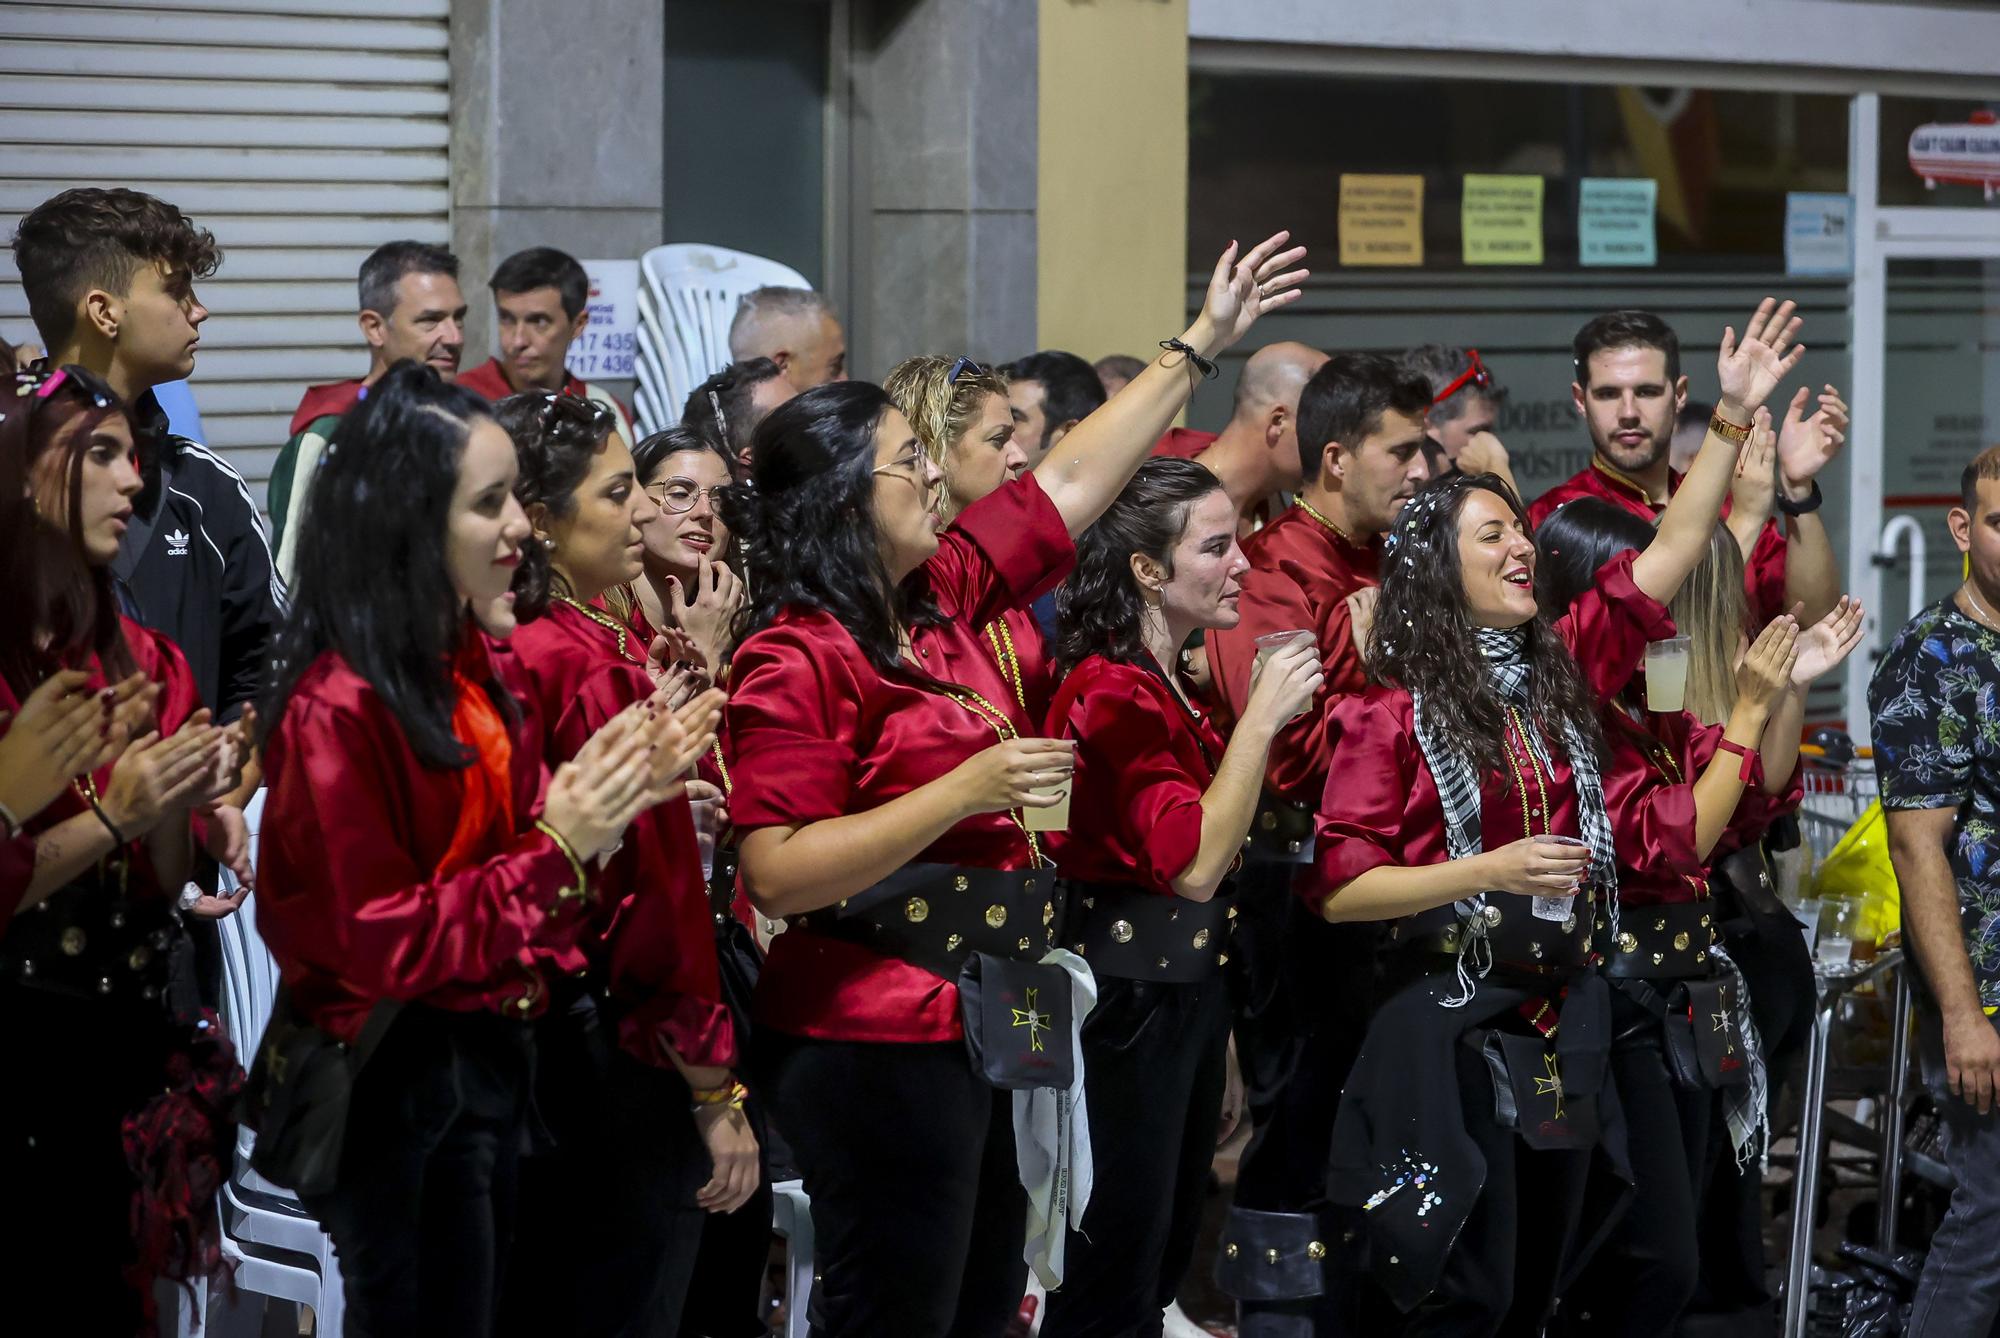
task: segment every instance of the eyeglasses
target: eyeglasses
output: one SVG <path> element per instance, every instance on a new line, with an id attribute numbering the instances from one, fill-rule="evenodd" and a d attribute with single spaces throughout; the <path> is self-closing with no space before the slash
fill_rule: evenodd
<path id="1" fill-rule="evenodd" d="M 704 488 L 691 479 L 683 477 L 673 477 L 646 485 L 643 490 L 656 504 L 669 513 L 680 514 L 690 511 L 705 493 L 711 508 L 715 507 L 725 485 L 714 485 Z"/>
<path id="2" fill-rule="evenodd" d="M 910 451 L 888 465 L 878 466 L 870 472 L 874 475 L 887 475 L 901 479 L 917 489 L 928 503 L 934 491 L 934 486 L 922 477 L 921 468 L 925 458 L 920 451 Z"/>
<path id="3" fill-rule="evenodd" d="M 1484 365 L 1476 348 L 1466 349 L 1468 365 L 1465 371 L 1448 384 L 1434 396 L 1433 405 L 1441 404 L 1467 385 L 1471 385 L 1483 391 L 1490 387 L 1493 381 L 1492 375 Z"/>

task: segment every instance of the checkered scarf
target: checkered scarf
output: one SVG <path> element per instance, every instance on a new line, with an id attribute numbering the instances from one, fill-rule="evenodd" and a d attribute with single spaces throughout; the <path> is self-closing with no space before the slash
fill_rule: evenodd
<path id="1" fill-rule="evenodd" d="M 1482 852 L 1480 779 L 1471 760 L 1444 735 L 1426 712 L 1423 694 L 1413 692 L 1415 727 L 1420 748 L 1435 781 L 1445 819 L 1448 855 L 1452 859 L 1465 858 Z M 1577 793 L 1581 833 L 1591 853 L 1590 882 L 1606 903 L 1612 937 L 1619 932 L 1615 844 L 1605 802 L 1596 753 L 1573 724 L 1566 729 L 1565 749 Z M 1525 654 L 1528 632 L 1526 625 L 1509 629 L 1475 628 L 1476 641 L 1492 686 L 1502 699 L 1519 707 L 1529 704 L 1529 665 Z M 1447 1006 L 1462 1006 L 1474 995 L 1474 976 L 1483 976 L 1491 968 L 1491 948 L 1485 943 L 1484 893 L 1456 902 L 1462 925 L 1459 967 L 1460 996 L 1445 1000 Z M 1550 762 L 1539 730 L 1528 732 L 1525 742 L 1545 768 Z"/>

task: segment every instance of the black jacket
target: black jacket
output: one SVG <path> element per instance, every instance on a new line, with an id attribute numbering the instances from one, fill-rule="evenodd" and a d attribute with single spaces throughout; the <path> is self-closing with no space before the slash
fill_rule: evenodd
<path id="1" fill-rule="evenodd" d="M 234 719 L 259 691 L 286 600 L 264 524 L 243 477 L 218 455 L 198 443 L 167 432 L 165 415 L 149 391 L 134 408 L 146 481 L 113 570 L 132 617 L 172 639 L 187 657 L 203 701 L 223 720 Z"/>

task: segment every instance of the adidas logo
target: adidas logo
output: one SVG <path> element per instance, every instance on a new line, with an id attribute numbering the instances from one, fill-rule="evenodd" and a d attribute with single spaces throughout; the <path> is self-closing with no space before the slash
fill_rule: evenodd
<path id="1" fill-rule="evenodd" d="M 169 546 L 168 553 L 172 556 L 185 556 L 188 551 L 189 536 L 185 532 L 175 529 L 165 536 Z"/>

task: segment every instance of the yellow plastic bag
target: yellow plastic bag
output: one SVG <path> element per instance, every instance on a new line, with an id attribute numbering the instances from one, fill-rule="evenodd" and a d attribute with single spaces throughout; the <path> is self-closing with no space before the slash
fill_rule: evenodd
<path id="1" fill-rule="evenodd" d="M 1885 821 L 1879 801 L 1871 803 L 1815 871 L 1811 881 L 1811 897 L 1840 897 L 1858 902 L 1862 908 L 1859 932 L 1867 934 L 1878 944 L 1900 929 L 1900 893 L 1889 856 Z"/>

